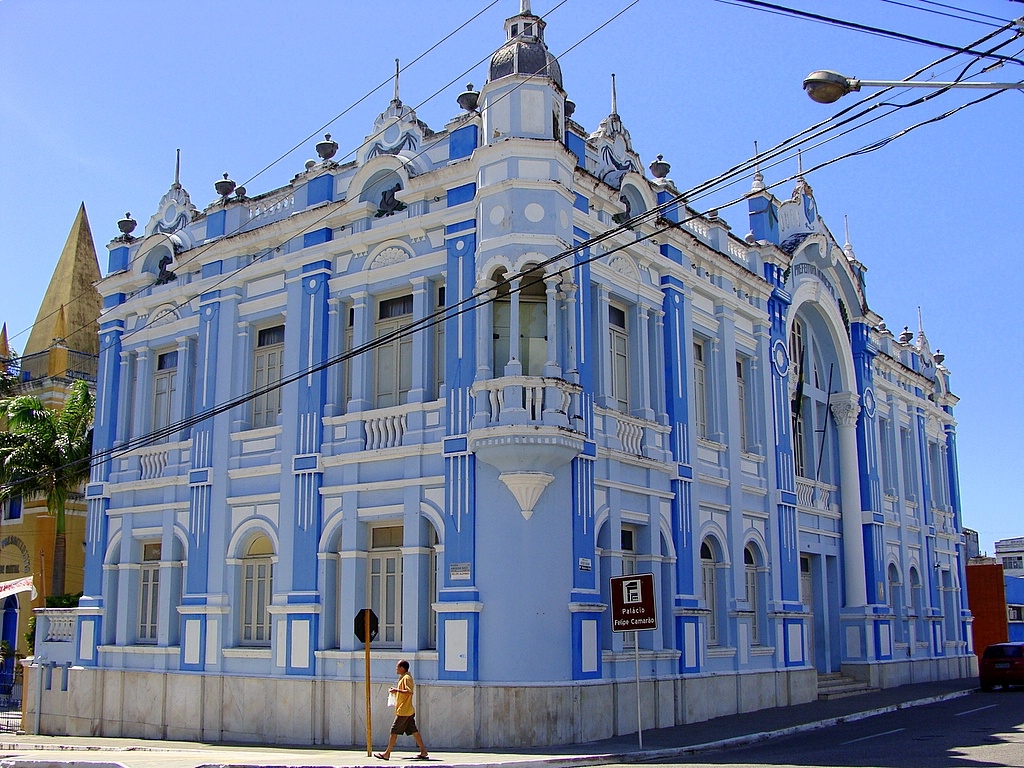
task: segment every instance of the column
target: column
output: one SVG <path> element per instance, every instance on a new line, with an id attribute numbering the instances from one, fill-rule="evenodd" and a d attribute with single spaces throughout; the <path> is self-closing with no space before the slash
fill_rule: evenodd
<path id="1" fill-rule="evenodd" d="M 335 297 L 328 299 L 329 346 L 328 353 L 330 359 L 335 360 L 341 355 L 344 336 L 344 308 L 339 298 Z M 344 386 L 342 379 L 343 364 L 337 363 L 330 366 L 327 370 L 327 397 L 324 409 L 324 417 L 338 416 L 344 412 L 344 405 L 342 401 Z"/>
<path id="2" fill-rule="evenodd" d="M 549 275 L 544 278 L 546 289 L 547 348 L 547 359 L 544 369 L 544 376 L 561 377 L 561 368 L 558 362 L 558 339 L 557 324 L 558 314 L 557 301 L 558 287 L 561 279 L 561 275 Z"/>
<path id="3" fill-rule="evenodd" d="M 429 351 L 430 331 L 418 325 L 417 330 L 413 331 L 412 342 L 413 369 L 412 374 L 412 388 L 408 395 L 408 402 L 424 402 L 429 386 L 431 371 L 429 364 L 431 357 Z M 424 276 L 411 279 L 413 303 L 413 323 L 419 323 L 429 314 L 428 301 L 429 282 Z"/>
<path id="4" fill-rule="evenodd" d="M 649 330 L 649 307 L 638 304 L 635 315 L 635 336 L 638 343 L 638 369 L 636 377 L 638 397 L 633 415 L 643 419 L 650 420 L 654 419 L 654 413 L 651 407 L 651 392 L 653 387 Z"/>
<path id="5" fill-rule="evenodd" d="M 579 378 L 578 372 L 577 353 L 576 305 L 577 287 L 574 283 L 563 280 L 562 288 L 565 295 L 565 300 L 567 321 L 566 325 L 567 335 L 566 366 L 566 376 L 569 381 L 577 383 Z"/>
<path id="6" fill-rule="evenodd" d="M 476 380 L 485 380 L 493 377 L 493 367 L 497 362 L 491 360 L 493 345 L 493 326 L 495 293 L 492 289 L 494 285 L 494 281 L 487 279 L 480 279 L 475 286 L 475 292 L 478 296 L 477 318 L 478 322 Z"/>
<path id="7" fill-rule="evenodd" d="M 345 410 L 350 413 L 367 410 L 372 407 L 370 396 L 372 377 L 370 373 L 374 356 L 372 352 L 355 355 L 350 361 L 351 383 L 351 399 Z M 352 295 L 353 305 L 353 350 L 369 342 L 372 325 L 369 314 L 369 296 L 367 292 L 361 291 Z"/>
<path id="8" fill-rule="evenodd" d="M 862 516 L 856 427 L 860 407 L 858 394 L 851 392 L 840 392 L 830 396 L 830 408 L 837 427 L 840 458 L 840 489 L 842 505 L 842 521 L 844 564 L 844 579 L 846 587 L 846 607 L 863 607 L 866 603 L 866 586 Z"/>
<path id="9" fill-rule="evenodd" d="M 521 375 L 522 367 L 520 360 L 520 319 L 519 292 L 521 281 L 518 277 L 510 281 L 510 322 L 509 359 L 505 366 L 505 376 L 516 376 Z"/>

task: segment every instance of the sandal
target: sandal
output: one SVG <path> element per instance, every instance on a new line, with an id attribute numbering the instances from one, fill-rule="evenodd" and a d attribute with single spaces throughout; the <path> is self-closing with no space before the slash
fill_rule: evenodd
<path id="1" fill-rule="evenodd" d="M 387 761 L 391 758 L 382 753 L 375 753 L 374 756 L 375 757 L 382 760 Z"/>

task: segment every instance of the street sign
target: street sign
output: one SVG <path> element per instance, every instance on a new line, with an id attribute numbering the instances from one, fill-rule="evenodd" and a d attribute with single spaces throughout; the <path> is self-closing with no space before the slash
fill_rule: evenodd
<path id="1" fill-rule="evenodd" d="M 645 573 L 611 578 L 610 583 L 612 631 L 619 632 L 657 629 L 658 624 L 656 606 L 654 574 Z"/>
<path id="2" fill-rule="evenodd" d="M 354 619 L 354 631 L 358 640 L 363 643 L 367 643 L 367 634 L 370 641 L 376 638 L 379 628 L 379 623 L 378 618 L 372 610 L 367 607 L 357 612 Z"/>

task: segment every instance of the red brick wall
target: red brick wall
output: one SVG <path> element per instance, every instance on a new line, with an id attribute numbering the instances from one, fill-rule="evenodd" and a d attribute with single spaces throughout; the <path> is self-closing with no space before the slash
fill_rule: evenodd
<path id="1" fill-rule="evenodd" d="M 968 564 L 966 568 L 968 600 L 969 607 L 974 617 L 972 632 L 975 653 L 980 655 L 988 645 L 1008 641 L 1008 631 L 1007 612 L 1002 564 Z"/>

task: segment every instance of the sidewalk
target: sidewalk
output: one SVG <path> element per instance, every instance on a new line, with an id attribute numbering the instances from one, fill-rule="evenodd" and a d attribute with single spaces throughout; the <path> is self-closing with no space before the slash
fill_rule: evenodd
<path id="1" fill-rule="evenodd" d="M 975 678 L 908 685 L 845 698 L 753 712 L 668 728 L 643 732 L 644 751 L 639 751 L 637 734 L 583 744 L 525 750 L 452 752 L 440 750 L 431 753 L 431 765 L 477 767 L 514 765 L 520 768 L 551 768 L 663 759 L 744 744 L 867 717 L 889 711 L 969 695 L 977 688 Z M 0 734 L 0 768 L 127 768 L 262 767 L 383 766 L 382 762 L 366 755 L 364 748 L 296 747 L 195 743 L 113 738 L 79 738 Z M 393 753 L 391 762 L 406 765 L 415 762 L 416 746 L 403 740 Z"/>

